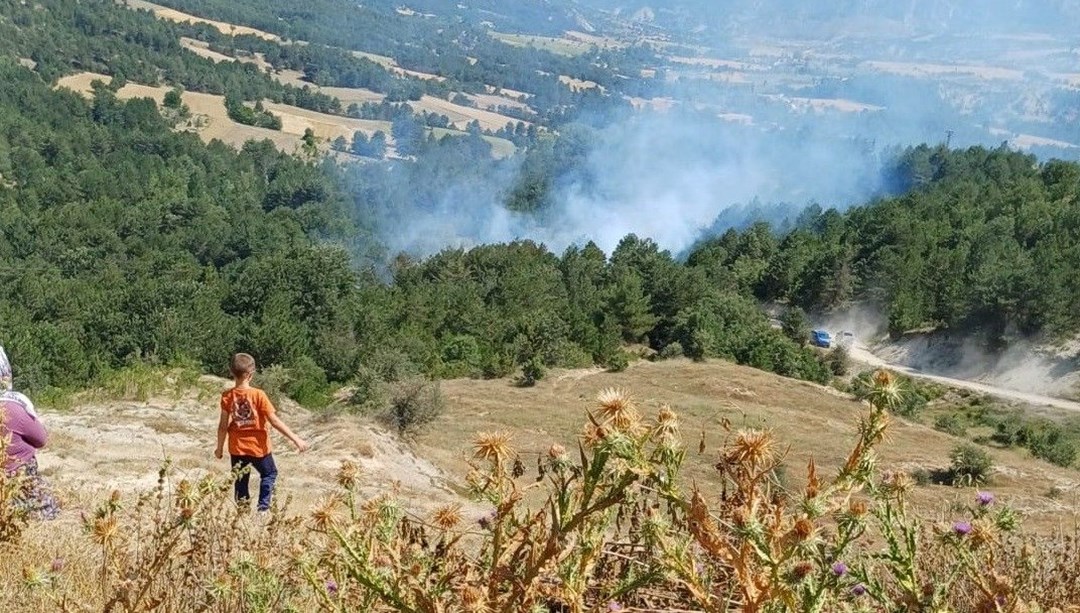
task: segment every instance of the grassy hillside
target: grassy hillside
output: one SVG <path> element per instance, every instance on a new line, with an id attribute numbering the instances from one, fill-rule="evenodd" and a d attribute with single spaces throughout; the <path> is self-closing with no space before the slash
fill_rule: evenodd
<path id="1" fill-rule="evenodd" d="M 223 463 L 209 460 L 213 431 L 212 401 L 224 381 L 169 374 L 115 379 L 101 397 L 88 396 L 68 413 L 44 412 L 54 440 L 41 462 L 68 505 L 58 521 L 25 527 L 0 514 L 8 572 L 0 574 L 0 609 L 47 603 L 73 610 L 95 610 L 114 599 L 134 611 L 207 604 L 225 612 L 273 602 L 305 610 L 422 610 L 426 599 L 463 605 L 481 598 L 515 608 L 574 602 L 588 611 L 619 601 L 626 606 L 670 609 L 756 597 L 780 611 L 785 582 L 757 592 L 720 557 L 701 557 L 696 578 L 675 573 L 692 553 L 676 544 L 690 542 L 738 554 L 754 573 L 807 573 L 801 580 L 823 591 L 797 592 L 801 602 L 833 602 L 836 610 L 863 610 L 847 606 L 903 602 L 902 560 L 912 560 L 915 575 L 950 589 L 927 591 L 921 598 L 964 608 L 1000 594 L 1011 606 L 1075 602 L 1075 550 L 1031 535 L 1052 534 L 1075 523 L 1075 474 L 1046 467 L 1012 453 L 995 453 L 991 481 L 979 489 L 917 485 L 904 475 L 918 467 L 940 467 L 955 438 L 885 416 L 828 389 L 724 363 L 669 362 L 641 365 L 617 374 L 583 370 L 562 372 L 533 389 L 515 388 L 510 380 L 445 382 L 446 411 L 410 450 L 376 427 L 351 419 L 316 417 L 282 399 L 283 416 L 314 445 L 305 457 L 280 451 L 282 505 L 263 518 L 236 515 Z M 569 561 L 598 547 L 580 575 L 554 563 L 531 573 L 510 554 L 518 547 L 541 560 L 554 554 Z M 919 541 L 918 551 L 891 549 L 878 521 Z M 503 573 L 521 573 L 521 582 L 474 594 L 468 591 Z M 1009 586 L 985 595 L 978 590 L 988 564 Z M 558 577 L 579 577 L 585 592 L 546 588 Z M 651 432 L 641 450 L 618 429 L 620 416 L 628 418 L 626 433 Z M 851 528 L 852 516 L 869 531 L 846 544 L 836 544 Z M 749 516 L 762 523 L 760 538 L 737 528 Z M 1005 541 L 1017 511 L 1027 536 Z M 744 545 L 757 537 L 773 544 L 772 557 Z M 686 457 L 678 484 L 663 481 L 677 465 L 684 445 Z M 689 517 L 714 517 L 709 539 Z M 584 432 L 589 465 L 579 465 L 575 448 Z M 476 554 L 507 542 L 508 559 Z M 677 574 L 634 574 L 637 564 Z M 564 508 L 568 524 L 546 536 Z M 634 398 L 603 391 L 614 385 L 630 390 Z M 214 576 L 213 582 L 183 580 L 192 573 Z M 888 433 L 882 442 L 866 434 L 880 426 Z M 699 590 L 714 582 L 736 592 Z M 817 470 L 808 482 L 805 469 L 812 456 Z M 808 525 L 805 547 L 793 536 Z M 1069 490 L 1050 498 L 1042 488 Z M 747 483 L 739 466 L 758 476 Z M 892 563 L 874 555 L 892 550 Z M 601 429 L 588 427 L 587 410 Z M 384 583 L 371 583 L 374 567 Z M 1032 559 L 1032 547 L 1049 553 Z M 447 478 L 429 460 L 450 470 Z"/>
<path id="2" fill-rule="evenodd" d="M 456 380 L 443 382 L 442 390 L 447 402 L 445 413 L 417 438 L 419 452 L 454 475 L 466 471 L 461 448 L 475 433 L 502 430 L 513 434 L 513 446 L 525 455 L 528 474 L 534 474 L 535 454 L 544 454 L 554 441 L 573 448 L 598 393 L 608 387 L 627 389 L 647 416 L 668 405 L 679 414 L 682 430 L 691 449 L 683 473 L 687 480 L 714 492 L 721 482 L 713 466 L 718 448 L 732 436 L 725 424 L 733 431 L 752 428 L 772 430 L 785 446 L 785 485 L 795 488 L 803 486 L 806 465 L 811 458 L 827 471 L 843 463 L 855 440 L 858 417 L 866 405 L 832 388 L 786 378 L 721 361 L 696 363 L 681 359 L 655 363 L 639 363 L 622 373 L 609 373 L 599 370 L 573 370 L 556 372 L 533 388 L 520 388 L 505 380 L 476 381 Z M 1025 514 L 1025 524 L 1036 531 L 1072 525 L 1078 519 L 1077 504 L 1080 500 L 1080 473 L 1037 460 L 1024 451 L 991 450 L 996 470 L 988 488 Z M 947 470 L 951 451 L 961 440 L 918 422 L 896 418 L 880 454 L 881 469 L 909 472 Z M 922 514 L 933 518 L 947 512 L 951 505 L 970 496 L 971 489 L 929 484 L 916 488 L 912 497 Z M 703 432 L 707 451 L 697 454 L 697 442 Z"/>

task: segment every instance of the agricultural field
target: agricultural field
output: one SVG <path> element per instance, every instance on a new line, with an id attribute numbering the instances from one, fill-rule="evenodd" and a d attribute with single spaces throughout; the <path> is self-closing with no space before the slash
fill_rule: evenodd
<path id="1" fill-rule="evenodd" d="M 230 119 L 225 111 L 224 96 L 185 91 L 181 97 L 193 116 L 182 126 L 195 132 L 206 142 L 218 140 L 238 148 L 247 141 L 269 139 L 283 151 L 291 153 L 299 150 L 304 132 L 310 128 L 323 143 L 321 148 L 328 150 L 330 141 L 340 136 L 350 139 L 358 130 L 369 136 L 379 131 L 390 134 L 390 122 L 355 119 L 320 113 L 282 104 L 265 102 L 266 108 L 282 119 L 281 131 L 240 124 Z M 92 93 L 91 84 L 96 79 L 108 84 L 112 77 L 94 73 L 80 73 L 59 79 L 58 85 L 88 96 Z M 121 99 L 144 97 L 152 98 L 160 105 L 170 88 L 127 83 L 117 93 Z"/>
<path id="2" fill-rule="evenodd" d="M 159 18 L 182 23 L 199 23 L 209 25 L 228 35 L 250 35 L 259 37 L 269 41 L 282 42 L 281 38 L 277 35 L 246 26 L 231 24 L 195 16 L 143 0 L 125 0 L 126 5 L 137 10 L 148 10 Z"/>

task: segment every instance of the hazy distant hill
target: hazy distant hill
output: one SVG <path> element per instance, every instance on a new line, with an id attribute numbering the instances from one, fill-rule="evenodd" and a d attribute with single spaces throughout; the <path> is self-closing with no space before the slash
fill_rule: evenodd
<path id="1" fill-rule="evenodd" d="M 854 32 L 841 30 L 855 22 L 875 33 L 874 25 L 892 29 L 897 33 L 936 33 L 951 31 L 956 33 L 1015 30 L 1017 26 L 1073 33 L 1080 22 L 1080 2 L 1073 0 L 1052 0 L 1040 2 L 1029 0 L 840 0 L 829 2 L 804 2 L 796 0 L 736 0 L 719 5 L 711 0 L 576 0 L 580 5 L 617 13 L 620 17 L 653 22 L 657 25 L 685 30 L 737 31 L 743 33 L 751 29 L 769 28 L 773 34 L 829 35 Z"/>

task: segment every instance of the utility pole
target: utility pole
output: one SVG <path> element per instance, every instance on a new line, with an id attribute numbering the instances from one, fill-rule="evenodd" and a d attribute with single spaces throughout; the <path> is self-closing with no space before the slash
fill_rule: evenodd
<path id="1" fill-rule="evenodd" d="M 951 129 L 947 129 L 946 132 L 947 137 L 945 145 L 946 145 L 946 149 L 949 149 L 951 144 L 951 139 L 954 133 L 955 132 Z"/>

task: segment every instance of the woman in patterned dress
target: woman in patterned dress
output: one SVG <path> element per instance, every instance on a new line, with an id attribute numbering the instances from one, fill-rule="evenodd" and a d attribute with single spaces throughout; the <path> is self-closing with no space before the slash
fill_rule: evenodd
<path id="1" fill-rule="evenodd" d="M 21 474 L 25 480 L 23 484 L 23 494 L 18 502 L 34 517 L 44 519 L 53 519 L 59 514 L 59 507 L 46 482 L 39 474 L 36 453 L 47 441 L 47 433 L 37 415 L 33 404 L 28 397 L 11 389 L 12 379 L 12 370 L 4 349 L 0 345 L 0 438 L 7 440 L 5 457 L 1 458 L 3 469 L 8 475 Z"/>

